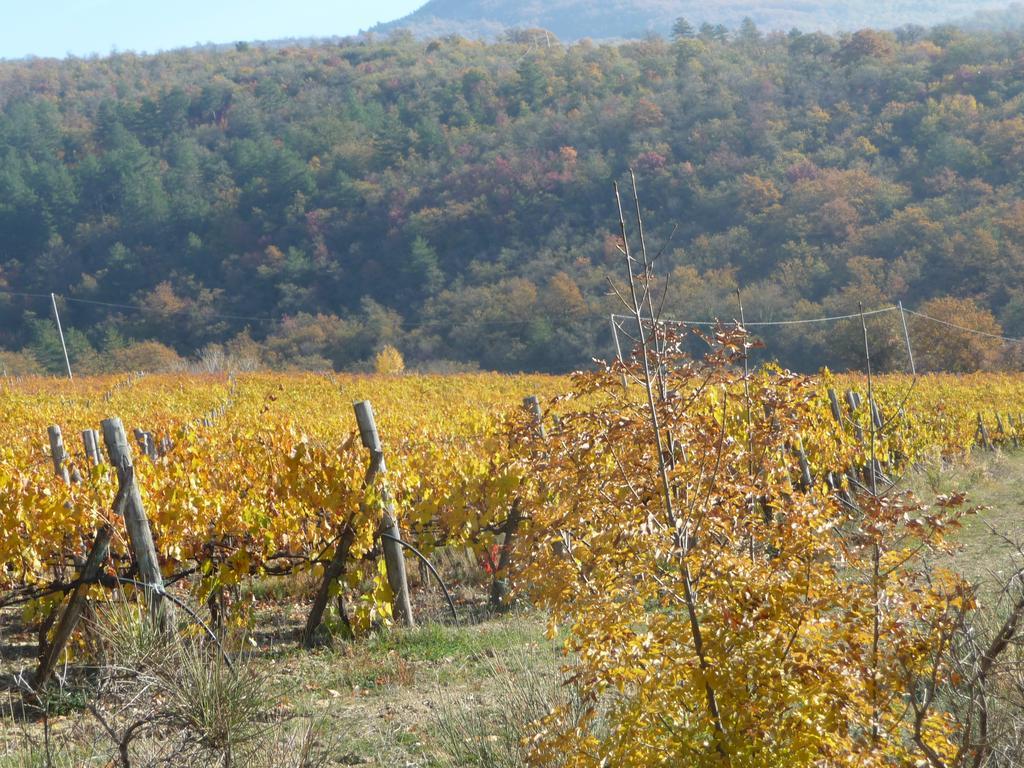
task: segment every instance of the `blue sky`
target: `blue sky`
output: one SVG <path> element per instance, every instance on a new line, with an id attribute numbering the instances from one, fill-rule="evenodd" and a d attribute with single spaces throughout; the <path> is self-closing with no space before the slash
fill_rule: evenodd
<path id="1" fill-rule="evenodd" d="M 380 22 L 398 18 L 425 4 L 426 0 L 0 0 L 0 58 L 19 58 L 29 55 L 62 57 L 68 55 L 109 54 L 112 50 L 150 52 L 200 43 L 351 34 Z"/>

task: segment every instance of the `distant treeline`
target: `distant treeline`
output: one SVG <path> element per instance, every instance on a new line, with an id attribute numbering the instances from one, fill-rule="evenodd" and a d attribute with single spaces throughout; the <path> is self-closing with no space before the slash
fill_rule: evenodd
<path id="1" fill-rule="evenodd" d="M 423 44 L 408 36 L 295 49 L 260 48 L 0 63 L 0 348 L 27 352 L 0 358 L 60 371 L 64 360 L 51 322 L 49 292 L 75 300 L 60 305 L 74 364 L 87 368 L 139 364 L 139 358 L 235 354 L 273 366 L 363 368 L 386 343 L 399 348 L 408 367 L 565 371 L 612 353 L 607 276 L 622 273 L 610 183 L 636 168 L 660 274 L 668 279 L 667 316 L 734 319 L 737 287 L 742 287 L 748 321 L 809 317 L 903 302 L 998 333 L 1024 336 L 1024 38 L 1013 34 L 912 29 L 889 33 L 763 35 L 750 23 L 737 33 L 679 27 L 675 40 L 652 39 L 619 46 L 542 44 L 528 34 L 490 45 L 451 37 Z M 796 368 L 859 366 L 863 352 L 850 328 L 809 326 L 764 334 L 769 354 Z M 901 367 L 902 329 L 878 322 L 879 365 Z M 1011 346 L 970 357 L 986 367 L 1017 364 Z"/>
<path id="2" fill-rule="evenodd" d="M 408 16 L 372 28 L 377 33 L 404 29 L 423 39 L 458 34 L 471 38 L 495 39 L 525 27 L 543 27 L 565 40 L 639 39 L 651 34 L 669 35 L 675 20 L 683 16 L 696 27 L 721 25 L 727 30 L 737 30 L 748 20 L 769 31 L 851 31 L 864 28 L 894 29 L 913 24 L 931 27 L 943 23 L 969 23 L 991 29 L 1010 24 L 1015 13 L 1019 16 L 1019 3 L 1007 13 L 1008 0 L 792 0 L 601 0 L 546 0 L 542 2 L 523 0 L 431 0 Z"/>

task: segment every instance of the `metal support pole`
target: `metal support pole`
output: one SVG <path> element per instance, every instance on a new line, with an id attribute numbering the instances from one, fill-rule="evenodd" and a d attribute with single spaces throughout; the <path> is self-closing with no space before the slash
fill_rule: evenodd
<path id="1" fill-rule="evenodd" d="M 613 313 L 610 318 L 614 342 L 616 347 L 617 358 L 619 363 L 623 368 L 621 376 L 624 393 L 628 395 L 628 383 L 625 368 L 625 362 L 623 358 L 621 345 L 618 332 L 619 328 Z"/>
<path id="2" fill-rule="evenodd" d="M 55 294 L 51 292 L 51 299 L 58 331 L 61 342 L 66 365 L 67 372 L 69 380 L 73 378 L 68 352 L 63 332 L 56 301 Z"/>
<path id="3" fill-rule="evenodd" d="M 905 312 L 901 301 L 898 301 L 898 307 L 902 322 L 912 375 L 916 376 L 916 367 L 913 355 L 907 322 Z"/>

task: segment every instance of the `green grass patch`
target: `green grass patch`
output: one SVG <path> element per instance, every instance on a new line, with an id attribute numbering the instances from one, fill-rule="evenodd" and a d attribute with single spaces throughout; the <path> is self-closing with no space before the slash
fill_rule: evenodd
<path id="1" fill-rule="evenodd" d="M 986 452 L 978 450 L 963 462 L 948 463 L 936 458 L 922 464 L 908 479 L 909 486 L 922 501 L 930 504 L 937 495 L 958 492 L 967 494 L 967 506 L 980 508 L 978 514 L 965 517 L 956 538 L 963 548 L 951 558 L 950 564 L 985 593 L 997 588 L 1009 574 L 1016 548 L 1009 542 L 1017 540 L 1024 541 L 1024 452 Z"/>
<path id="2" fill-rule="evenodd" d="M 530 622 L 513 618 L 470 627 L 456 627 L 433 624 L 410 630 L 399 630 L 377 635 L 367 643 L 368 652 L 375 655 L 397 653 L 402 659 L 421 662 L 439 662 L 449 659 L 467 659 L 483 655 L 494 655 L 513 647 L 525 646 L 531 643 L 550 644 L 543 634 L 543 628 L 536 621 Z"/>

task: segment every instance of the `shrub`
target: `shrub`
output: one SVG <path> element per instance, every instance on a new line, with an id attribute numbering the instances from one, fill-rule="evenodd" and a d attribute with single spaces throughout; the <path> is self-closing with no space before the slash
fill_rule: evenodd
<path id="1" fill-rule="evenodd" d="M 44 374 L 44 369 L 32 353 L 28 351 L 17 352 L 4 350 L 0 350 L 0 375 L 13 376 L 40 375 Z"/>
<path id="2" fill-rule="evenodd" d="M 141 341 L 114 351 L 110 354 L 109 363 L 110 370 L 114 372 L 143 371 L 150 373 L 162 373 L 178 371 L 184 369 L 185 361 L 171 347 L 155 341 Z"/>
<path id="3" fill-rule="evenodd" d="M 399 351 L 393 345 L 386 345 L 376 354 L 374 362 L 374 369 L 376 373 L 386 375 L 394 375 L 401 374 L 405 369 L 404 359 Z"/>

